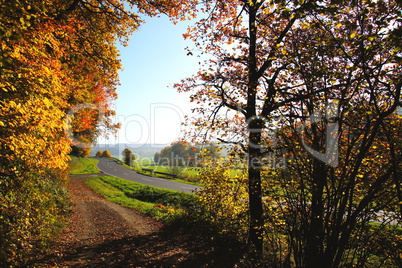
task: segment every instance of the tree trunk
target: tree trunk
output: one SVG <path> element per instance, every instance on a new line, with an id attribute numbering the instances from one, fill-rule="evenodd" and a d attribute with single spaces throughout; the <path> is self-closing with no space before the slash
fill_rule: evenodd
<path id="1" fill-rule="evenodd" d="M 311 221 L 309 228 L 307 232 L 305 254 L 305 267 L 323 267 L 327 264 L 323 258 L 323 245 L 324 241 L 323 220 L 324 215 L 323 210 L 323 194 L 324 186 L 326 178 L 326 169 L 325 165 L 318 160 L 314 158 L 314 170 L 312 176 L 312 198 L 310 211 Z M 329 262 L 331 260 L 326 260 Z"/>
<path id="2" fill-rule="evenodd" d="M 253 120 L 249 125 L 249 135 L 248 158 L 248 173 L 249 207 L 250 218 L 249 233 L 249 246 L 253 257 L 257 259 L 261 259 L 263 250 L 263 216 L 262 197 L 261 174 L 261 142 L 262 128 L 263 124 L 262 120 Z"/>

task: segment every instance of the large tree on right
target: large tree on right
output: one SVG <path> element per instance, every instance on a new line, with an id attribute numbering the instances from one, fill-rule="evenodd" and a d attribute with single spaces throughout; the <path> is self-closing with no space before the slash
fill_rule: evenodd
<path id="1" fill-rule="evenodd" d="M 248 175 L 249 244 L 255 258 L 263 257 L 264 241 L 267 251 L 271 252 L 268 235 L 274 231 L 280 234 L 281 253 L 272 253 L 278 266 L 317 267 L 336 267 L 369 263 L 372 253 L 356 253 L 374 236 L 366 236 L 375 223 L 385 226 L 398 216 L 398 204 L 401 200 L 400 180 L 401 174 L 401 149 L 399 136 L 400 118 L 396 113 L 401 100 L 401 5 L 393 1 L 244 1 L 207 1 L 205 10 L 210 14 L 190 29 L 185 36 L 194 40 L 203 52 L 209 54 L 210 58 L 195 76 L 182 81 L 177 87 L 180 91 L 192 93 L 191 100 L 202 105 L 196 109 L 201 116 L 193 120 L 197 130 L 204 129 L 204 136 L 219 136 L 221 141 L 239 144 L 246 156 Z M 264 160 L 280 153 L 287 157 L 286 168 L 279 170 L 264 166 Z M 274 221 L 271 213 L 276 206 L 278 222 Z M 277 132 L 277 136 L 272 143 L 272 131 Z M 264 200 L 270 200 L 271 204 L 264 204 Z"/>

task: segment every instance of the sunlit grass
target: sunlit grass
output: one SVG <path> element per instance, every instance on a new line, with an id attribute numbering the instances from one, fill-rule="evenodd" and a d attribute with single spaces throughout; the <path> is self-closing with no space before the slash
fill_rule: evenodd
<path id="1" fill-rule="evenodd" d="M 194 204 L 196 202 L 197 196 L 190 194 L 154 187 L 110 176 L 100 176 L 98 177 L 88 178 L 84 181 L 90 188 L 110 201 L 136 210 L 157 220 L 169 222 L 183 215 L 187 209 L 191 208 Z"/>
<path id="2" fill-rule="evenodd" d="M 71 158 L 72 158 L 71 162 L 69 163 L 70 169 L 70 174 L 74 175 L 83 174 L 91 174 L 100 173 L 100 171 L 97 167 L 98 160 L 93 158 L 80 158 L 72 156 Z"/>

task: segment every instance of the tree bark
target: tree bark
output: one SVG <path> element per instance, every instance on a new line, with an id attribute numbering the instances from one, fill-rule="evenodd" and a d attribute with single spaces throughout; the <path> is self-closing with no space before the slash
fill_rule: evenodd
<path id="1" fill-rule="evenodd" d="M 249 204 L 250 221 L 249 230 L 249 244 L 252 256 L 257 259 L 261 259 L 263 251 L 263 228 L 264 224 L 263 219 L 262 194 L 261 177 L 261 140 L 263 121 L 261 120 L 252 120 L 249 124 L 249 134 L 248 157 L 248 172 Z"/>
<path id="2" fill-rule="evenodd" d="M 324 262 L 329 260 L 324 260 L 323 255 L 324 234 L 323 225 L 323 220 L 324 214 L 323 207 L 323 194 L 326 177 L 326 169 L 325 165 L 318 160 L 314 158 L 314 170 L 312 176 L 313 179 L 312 184 L 312 198 L 310 212 L 311 218 L 311 222 L 307 233 L 305 251 L 305 267 L 324 267 L 329 264 Z"/>

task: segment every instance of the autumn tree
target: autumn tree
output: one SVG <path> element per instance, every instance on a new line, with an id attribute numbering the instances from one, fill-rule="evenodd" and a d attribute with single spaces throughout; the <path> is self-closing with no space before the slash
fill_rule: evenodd
<path id="1" fill-rule="evenodd" d="M 171 145 L 166 147 L 161 150 L 160 155 L 160 160 L 163 165 L 174 166 L 178 166 L 185 165 L 191 149 L 190 148 L 189 144 L 186 142 L 180 141 L 176 141 L 178 142 L 173 142 Z"/>
<path id="2" fill-rule="evenodd" d="M 160 152 L 156 152 L 154 155 L 154 162 L 155 164 L 159 164 L 160 160 L 161 156 L 160 158 L 161 153 Z"/>
<path id="3" fill-rule="evenodd" d="M 112 104 L 117 96 L 115 90 L 118 83 L 118 71 L 121 67 L 115 43 L 120 40 L 125 45 L 129 35 L 140 25 L 139 13 L 152 16 L 163 13 L 175 19 L 184 19 L 195 14 L 191 1 L 171 1 L 167 0 L 154 2 L 129 0 L 125 1 L 55 0 L 57 1 L 41 0 L 37 1 L 0 1 L 0 162 L 0 201 L 2 205 L 0 209 L 0 266 L 24 266 L 25 261 L 44 245 L 55 231 L 54 225 L 68 209 L 66 192 L 64 188 L 67 177 L 66 171 L 71 144 L 77 148 L 87 148 L 102 131 L 113 131 L 117 126 L 110 120 L 114 113 Z"/>
<path id="4" fill-rule="evenodd" d="M 400 176 L 396 154 L 390 152 L 383 160 L 392 159 L 393 167 L 381 169 L 386 173 L 372 173 L 373 187 L 366 184 L 360 202 L 355 201 L 357 180 L 365 177 L 360 172 L 365 159 L 378 136 L 385 128 L 385 122 L 400 104 L 401 77 L 400 58 L 400 5 L 392 1 L 355 1 L 348 3 L 341 1 L 210 1 L 205 4 L 206 17 L 191 27 L 185 37 L 194 40 L 199 48 L 211 57 L 197 75 L 176 85 L 179 91 L 191 92 L 191 100 L 202 105 L 194 110 L 204 116 L 193 121 L 197 130 L 204 129 L 204 136 L 220 137 L 222 142 L 239 144 L 245 153 L 248 173 L 249 227 L 249 245 L 258 258 L 262 255 L 264 236 L 264 214 L 262 197 L 270 192 L 262 187 L 264 172 L 263 160 L 267 153 L 275 151 L 282 145 L 264 141 L 271 139 L 271 132 L 277 124 L 299 125 L 291 130 L 294 135 L 282 146 L 294 151 L 308 150 L 314 157 L 298 157 L 293 154 L 289 167 L 303 173 L 307 182 L 300 184 L 292 172 L 284 171 L 283 177 L 301 186 L 295 190 L 298 198 L 303 197 L 304 217 L 295 217 L 304 230 L 295 237 L 291 237 L 287 256 L 282 259 L 284 265 L 293 257 L 298 267 L 336 267 L 343 261 L 347 261 L 345 250 L 364 211 L 379 198 L 380 189 L 392 187 L 398 183 L 398 178 L 392 182 L 386 179 L 391 175 L 396 178 Z M 326 105 L 333 105 L 339 101 L 320 124 L 312 124 L 312 129 L 302 127 L 317 110 L 325 111 Z M 347 132 L 347 126 L 361 133 L 354 142 L 340 142 L 340 135 Z M 329 204 L 326 198 L 330 193 L 343 194 L 345 189 L 349 193 Z M 300 142 L 294 136 L 306 130 L 306 142 Z M 338 187 L 329 187 L 331 181 L 339 182 Z M 345 150 L 338 150 L 340 146 L 345 146 Z M 290 202 L 291 198 L 287 196 L 285 201 Z M 352 148 L 358 143 L 357 151 Z M 355 158 L 350 160 L 352 151 Z"/>
<path id="5" fill-rule="evenodd" d="M 398 118 L 394 116 L 401 99 L 401 81 L 398 51 L 389 30 L 390 25 L 397 26 L 395 19 L 400 10 L 400 6 L 387 2 L 380 2 L 376 4 L 362 2 L 355 5 L 336 5 L 338 12 L 318 13 L 312 18 L 308 18 L 299 26 L 306 27 L 317 25 L 306 32 L 298 28 L 294 35 L 300 38 L 289 38 L 288 45 L 294 49 L 290 55 L 294 60 L 300 83 L 304 83 L 306 92 L 311 96 L 300 101 L 297 106 L 287 106 L 287 112 L 293 116 L 286 120 L 293 127 L 287 139 L 278 142 L 291 151 L 291 157 L 298 160 L 288 163 L 288 168 L 282 175 L 282 183 L 286 180 L 287 200 L 298 200 L 300 205 L 291 209 L 293 214 L 292 225 L 297 226 L 289 234 L 293 243 L 300 245 L 294 248 L 297 266 L 304 267 L 329 265 L 333 267 L 352 265 L 362 266 L 367 264 L 375 266 L 371 261 L 369 255 L 385 245 L 378 246 L 379 240 L 374 230 L 370 229 L 370 222 L 376 221 L 388 226 L 392 217 L 380 221 L 376 218 L 379 212 L 398 210 L 398 195 L 400 168 L 396 163 L 400 157 L 393 147 L 401 141 L 385 139 L 391 135 L 390 126 L 399 126 Z M 312 94 L 316 89 L 332 88 L 319 94 Z M 367 248 L 367 241 L 376 246 Z M 383 252 L 386 259 L 394 258 Z M 351 255 L 356 257 L 352 260 L 347 258 Z M 295 183 L 289 187 L 289 180 Z M 378 21 L 374 26 L 371 21 Z M 310 63 L 312 57 L 315 61 Z M 360 239 L 364 236 L 366 241 Z"/>
<path id="6" fill-rule="evenodd" d="M 79 157 L 88 157 L 91 153 L 91 149 L 90 145 L 94 142 L 85 136 L 80 136 L 78 139 L 81 144 L 81 145 L 72 145 L 70 155 L 76 156 Z M 84 144 L 87 146 L 82 146 L 83 143 Z"/>
<path id="7" fill-rule="evenodd" d="M 97 152 L 95 156 L 99 158 L 102 157 L 103 151 L 97 151 Z"/>
<path id="8" fill-rule="evenodd" d="M 128 148 L 125 148 L 122 153 L 123 158 L 123 162 L 127 165 L 131 167 L 133 166 L 133 162 L 136 158 L 132 151 Z"/>
<path id="9" fill-rule="evenodd" d="M 109 152 L 110 151 L 106 149 L 106 151 L 105 149 L 102 153 L 102 157 L 107 158 L 109 158 L 113 157 L 111 153 Z"/>
<path id="10" fill-rule="evenodd" d="M 70 154 L 71 155 L 79 157 L 84 157 L 82 158 L 88 157 L 91 153 L 91 148 L 85 148 L 74 146 L 72 146 Z"/>
<path id="11" fill-rule="evenodd" d="M 210 142 L 209 142 L 201 145 L 201 148 L 203 148 L 203 153 L 204 155 L 208 155 L 212 157 L 212 158 L 216 158 L 220 157 L 221 149 L 217 144 Z"/>
<path id="12" fill-rule="evenodd" d="M 377 131 L 373 127 L 372 123 L 366 123 L 363 118 L 367 118 L 367 107 L 347 111 L 340 109 L 348 115 L 332 122 L 336 118 L 326 118 L 324 113 L 321 118 L 313 123 L 309 120 L 303 122 L 299 120 L 290 122 L 278 133 L 278 142 L 287 148 L 286 157 L 288 157 L 287 168 L 266 174 L 275 184 L 277 191 L 267 190 L 276 202 L 281 204 L 280 209 L 284 215 L 285 223 L 279 229 L 281 233 L 286 233 L 289 239 L 288 252 L 293 252 L 296 267 L 305 267 L 307 263 L 330 264 L 334 267 L 343 267 L 348 265 L 365 266 L 377 266 L 383 262 L 391 267 L 397 267 L 402 259 L 393 250 L 402 245 L 402 241 L 395 232 L 397 223 L 401 220 L 399 214 L 400 192 L 397 178 L 400 173 L 400 163 L 396 167 L 393 161 L 399 161 L 401 151 L 394 146 L 401 142 L 400 138 L 388 139 L 396 129 L 401 130 L 401 119 L 393 114 L 383 121 L 383 127 Z M 336 125 L 339 143 L 338 162 L 335 168 L 331 168 L 321 160 L 316 158 L 306 150 L 300 150 L 307 144 L 312 147 L 318 144 L 324 148 L 333 133 L 328 128 L 328 124 Z M 313 256 L 309 255 L 312 250 L 316 250 Z M 372 145 L 366 144 L 371 139 Z M 372 259 L 372 254 L 378 255 Z M 354 255 L 353 259 L 347 258 Z M 368 151 L 363 155 L 364 150 Z"/>

